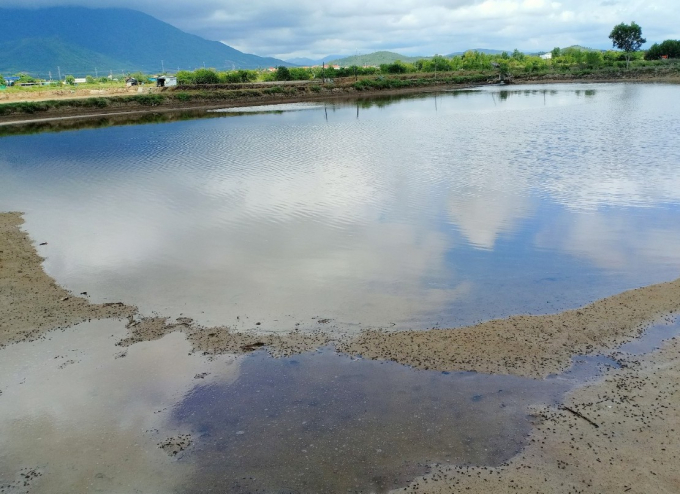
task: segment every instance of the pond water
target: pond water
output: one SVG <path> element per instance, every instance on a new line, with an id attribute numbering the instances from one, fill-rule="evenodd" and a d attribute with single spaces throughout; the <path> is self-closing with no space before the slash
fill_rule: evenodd
<path id="1" fill-rule="evenodd" d="M 47 273 L 76 293 L 87 291 L 94 301 L 120 300 L 138 305 L 143 313 L 189 316 L 204 324 L 221 324 L 275 331 L 316 326 L 314 317 L 330 319 L 338 332 L 370 327 L 407 327 L 456 326 L 512 314 L 556 312 L 628 289 L 677 277 L 680 266 L 680 159 L 678 86 L 668 85 L 603 84 L 494 88 L 413 97 L 296 106 L 210 114 L 215 118 L 2 138 L 0 142 L 0 210 L 25 210 L 27 231 L 40 243 Z"/>
<path id="2" fill-rule="evenodd" d="M 28 230 L 49 274 L 74 293 L 88 292 L 93 302 L 123 301 L 138 306 L 143 315 L 188 316 L 203 324 L 261 331 L 317 328 L 343 335 L 369 327 L 414 328 L 457 326 L 518 313 L 553 313 L 628 289 L 679 277 L 680 264 L 680 85 L 603 84 L 499 87 L 424 95 L 319 104 L 254 108 L 144 119 L 157 125 L 109 126 L 107 121 L 90 121 L 89 128 L 0 138 L 0 211 L 24 211 Z M 532 424 L 531 405 L 558 403 L 565 392 L 616 362 L 604 357 L 575 357 L 572 370 L 542 381 L 471 373 L 441 373 L 341 356 L 328 349 L 276 360 L 259 351 L 247 356 L 195 354 L 179 332 L 125 349 L 114 345 L 127 333 L 122 321 L 97 321 L 50 334 L 46 340 L 17 344 L 0 351 L 0 492 L 254 492 L 382 491 L 403 485 L 434 461 L 493 466 L 509 459 L 523 444 Z M 622 351 L 647 352 L 680 330 L 677 320 L 657 327 Z"/>

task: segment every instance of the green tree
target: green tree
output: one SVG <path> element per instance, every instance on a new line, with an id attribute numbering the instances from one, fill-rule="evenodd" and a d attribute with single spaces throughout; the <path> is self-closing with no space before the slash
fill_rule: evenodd
<path id="1" fill-rule="evenodd" d="M 657 60 L 664 56 L 670 58 L 680 58 L 680 40 L 670 40 L 670 39 L 662 42 L 661 44 L 655 43 L 648 49 L 644 56 L 645 60 Z"/>
<path id="2" fill-rule="evenodd" d="M 37 80 L 28 74 L 26 73 L 21 72 L 23 73 L 17 73 L 16 76 L 19 77 L 18 83 L 35 83 L 36 81 Z"/>
<path id="3" fill-rule="evenodd" d="M 556 59 L 560 57 L 561 55 L 561 50 L 559 47 L 555 47 L 551 52 L 552 56 L 552 59 Z"/>
<path id="4" fill-rule="evenodd" d="M 397 60 L 393 63 L 389 64 L 381 64 L 380 66 L 381 72 L 393 74 L 401 74 L 407 72 L 407 68 L 405 64 L 400 61 L 402 60 Z"/>
<path id="5" fill-rule="evenodd" d="M 597 67 L 602 63 L 603 59 L 601 52 L 597 51 L 590 51 L 585 53 L 585 60 L 586 64 L 592 67 Z"/>
<path id="6" fill-rule="evenodd" d="M 215 70 L 209 69 L 205 69 L 201 68 L 194 71 L 193 74 L 193 84 L 219 84 L 219 77 Z"/>
<path id="7" fill-rule="evenodd" d="M 6 83 L 6 82 L 3 76 L 0 73 L 0 86 L 4 86 Z"/>
<path id="8" fill-rule="evenodd" d="M 96 82 L 95 78 L 90 75 L 86 76 L 86 82 L 89 84 L 94 84 Z"/>
<path id="9" fill-rule="evenodd" d="M 196 83 L 194 73 L 191 71 L 183 70 L 176 73 L 178 84 L 183 85 L 191 85 Z"/>
<path id="10" fill-rule="evenodd" d="M 65 83 L 69 85 L 75 85 L 75 77 L 72 75 L 67 75 L 65 78 Z"/>
<path id="11" fill-rule="evenodd" d="M 276 71 L 275 80 L 280 81 L 288 81 L 292 80 L 292 75 L 291 77 L 290 70 L 285 66 L 279 66 Z"/>
<path id="12" fill-rule="evenodd" d="M 639 50 L 642 45 L 646 42 L 646 38 L 642 38 L 641 26 L 632 21 L 630 25 L 622 23 L 614 27 L 609 36 L 612 41 L 614 47 L 624 51 L 626 56 L 626 65 L 629 69 L 631 54 Z"/>

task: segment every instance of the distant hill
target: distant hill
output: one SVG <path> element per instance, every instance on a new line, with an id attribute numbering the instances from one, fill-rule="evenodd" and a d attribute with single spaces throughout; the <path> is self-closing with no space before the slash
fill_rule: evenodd
<path id="1" fill-rule="evenodd" d="M 573 45 L 565 48 L 561 48 L 561 50 L 574 49 L 587 52 L 605 52 L 606 50 L 595 49 L 582 46 L 578 45 Z"/>
<path id="2" fill-rule="evenodd" d="M 490 55 L 499 55 L 503 53 L 504 50 L 511 54 L 513 50 L 508 51 L 506 50 L 487 49 L 481 48 L 474 48 L 469 50 L 458 52 L 456 52 L 446 55 L 447 58 L 451 58 L 455 56 L 460 56 L 464 55 L 468 51 L 474 51 Z"/>
<path id="3" fill-rule="evenodd" d="M 411 63 L 424 58 L 430 58 L 428 57 L 411 57 L 394 52 L 384 51 L 380 51 L 367 54 L 353 55 L 330 61 L 330 63 L 344 67 L 356 65 L 359 66 L 378 66 L 382 64 L 386 64 L 393 63 L 398 60 L 408 63 Z"/>
<path id="4" fill-rule="evenodd" d="M 345 56 L 343 55 L 328 55 L 320 59 L 313 59 L 301 57 L 289 59 L 285 61 L 289 63 L 301 66 L 309 66 L 320 65 L 324 63 L 328 63 L 330 61 L 342 58 Z"/>
<path id="5" fill-rule="evenodd" d="M 78 76 L 95 75 L 95 68 L 101 74 L 141 71 L 151 73 L 160 72 L 163 67 L 168 71 L 189 70 L 205 66 L 219 69 L 267 67 L 292 64 L 280 60 L 243 53 L 218 41 L 211 41 L 182 31 L 149 15 L 129 9 L 94 9 L 79 7 L 55 7 L 39 9 L 0 9 L 0 74 L 12 74 L 22 71 L 41 77 L 47 77 L 50 70 L 55 77 L 60 66 L 62 75 L 69 74 Z"/>

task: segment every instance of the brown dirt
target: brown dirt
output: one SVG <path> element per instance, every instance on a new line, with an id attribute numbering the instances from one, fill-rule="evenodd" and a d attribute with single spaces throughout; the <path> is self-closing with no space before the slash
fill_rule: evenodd
<path id="1" fill-rule="evenodd" d="M 121 346 L 126 347 L 138 342 L 155 340 L 175 331 L 180 331 L 184 333 L 192 344 L 194 351 L 206 355 L 247 353 L 264 347 L 274 356 L 288 356 L 314 350 L 330 342 L 330 336 L 321 332 L 307 333 L 296 331 L 286 334 L 264 334 L 236 332 L 227 327 L 214 327 L 208 328 L 196 325 L 189 318 L 181 318 L 172 322 L 168 318 L 154 317 L 130 321 L 128 325 L 129 336 L 118 343 Z"/>
<path id="2" fill-rule="evenodd" d="M 0 103 L 9 103 L 35 101 L 43 101 L 63 99 L 78 99 L 107 96 L 124 96 L 138 93 L 138 87 L 110 87 L 99 89 L 55 89 L 16 91 L 10 91 L 0 92 Z M 150 89 L 155 92 L 155 88 L 145 86 L 142 88 L 143 92 L 148 93 Z"/>

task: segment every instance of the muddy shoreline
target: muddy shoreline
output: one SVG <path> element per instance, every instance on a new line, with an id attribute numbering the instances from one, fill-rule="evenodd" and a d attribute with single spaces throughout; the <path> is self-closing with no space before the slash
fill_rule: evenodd
<path id="1" fill-rule="evenodd" d="M 406 331 L 365 330 L 357 336 L 329 334 L 321 330 L 311 332 L 292 329 L 288 334 L 267 334 L 259 332 L 238 332 L 227 326 L 207 328 L 197 324 L 189 316 L 175 319 L 140 314 L 135 306 L 119 301 L 91 304 L 86 293 L 76 295 L 59 286 L 45 273 L 35 244 L 21 228 L 23 217 L 20 212 L 0 213 L 0 348 L 16 342 L 33 340 L 50 331 L 94 319 L 127 319 L 128 336 L 117 343 L 123 348 L 144 341 L 152 341 L 174 332 L 184 332 L 196 352 L 205 354 L 246 353 L 264 347 L 274 356 L 289 356 L 333 343 L 340 352 L 377 360 L 389 360 L 421 369 L 447 371 L 473 371 L 491 374 L 508 374 L 539 379 L 568 369 L 573 355 L 601 353 L 615 348 L 638 337 L 653 323 L 664 317 L 673 317 L 680 309 L 680 279 L 627 291 L 592 303 L 584 307 L 548 315 L 518 315 L 459 328 Z"/>
<path id="2" fill-rule="evenodd" d="M 515 316 L 458 329 L 395 332 L 367 331 L 356 337 L 337 338 L 323 333 L 292 332 L 286 336 L 233 332 L 228 327 L 203 328 L 188 318 L 143 317 L 134 306 L 118 302 L 91 305 L 86 294 L 75 295 L 65 290 L 44 272 L 38 250 L 42 239 L 32 240 L 22 228 L 22 213 L 0 213 L 0 349 L 14 343 L 39 339 L 50 331 L 94 319 L 126 319 L 128 335 L 117 342 L 122 348 L 177 332 L 184 332 L 194 351 L 207 355 L 247 353 L 264 347 L 276 356 L 297 354 L 332 343 L 339 351 L 371 358 L 392 360 L 423 369 L 465 370 L 539 378 L 569 366 L 571 356 L 578 353 L 598 353 L 608 348 L 616 357 L 622 368 L 608 370 L 602 379 L 571 392 L 562 406 L 541 406 L 531 411 L 538 419 L 525 448 L 501 467 L 431 465 L 430 473 L 413 481 L 405 490 L 413 492 L 507 492 L 514 489 L 541 492 L 672 492 L 680 483 L 680 472 L 675 468 L 680 454 L 680 443 L 675 439 L 680 420 L 680 338 L 670 339 L 660 350 L 638 357 L 612 352 L 617 346 L 636 337 L 659 317 L 674 318 L 680 308 L 680 279 L 625 292 L 595 302 L 583 308 L 546 316 Z"/>
<path id="3" fill-rule="evenodd" d="M 168 95 L 174 96 L 161 101 L 151 103 L 123 102 L 122 98 L 131 96 L 129 92 L 106 95 L 112 102 L 110 106 L 100 107 L 84 107 L 63 105 L 32 113 L 20 113 L 0 114 L 0 126 L 77 119 L 90 119 L 108 116 L 141 115 L 153 113 L 171 113 L 185 110 L 200 111 L 228 108 L 307 102 L 340 102 L 380 96 L 391 96 L 457 90 L 496 85 L 488 80 L 487 82 L 456 84 L 447 83 L 420 85 L 408 87 L 384 89 L 369 89 L 357 90 L 348 82 L 316 91 L 311 90 L 311 85 L 305 84 L 298 87 L 285 87 L 289 91 L 267 93 L 247 94 L 227 97 L 215 91 L 211 97 L 210 90 L 192 90 L 187 92 L 201 94 L 201 99 L 182 101 L 174 97 L 175 91 L 164 89 L 148 88 L 137 95 L 158 96 Z M 568 75 L 533 76 L 528 74 L 516 78 L 507 87 L 520 87 L 524 85 L 545 84 L 596 84 L 621 82 L 632 83 L 665 83 L 676 84 L 680 83 L 680 74 L 663 72 L 658 74 L 652 73 L 636 74 L 620 73 L 616 75 L 599 76 L 597 73 L 587 77 L 575 77 Z M 71 97 L 67 93 L 57 98 L 40 98 L 37 102 L 58 101 L 64 103 L 86 99 L 86 96 Z M 262 86 L 268 89 L 274 86 Z"/>

